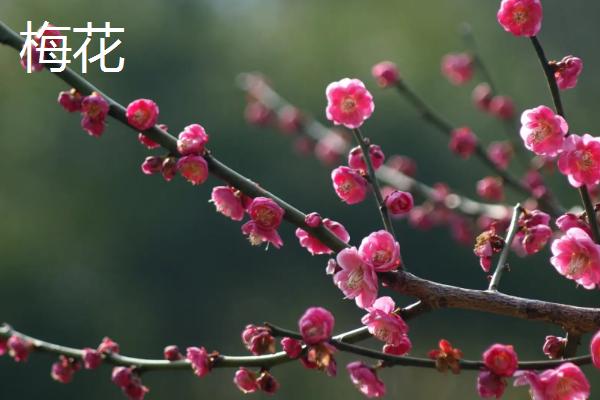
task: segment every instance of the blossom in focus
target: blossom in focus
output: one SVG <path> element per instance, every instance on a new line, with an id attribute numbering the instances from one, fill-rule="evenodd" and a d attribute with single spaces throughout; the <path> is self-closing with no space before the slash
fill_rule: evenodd
<path id="1" fill-rule="evenodd" d="M 326 94 L 327 102 L 326 113 L 327 119 L 332 121 L 337 125 L 343 125 L 350 129 L 355 129 L 360 127 L 366 119 L 370 117 L 374 110 L 374 102 L 371 94 L 366 88 L 363 82 L 357 79 L 345 78 L 339 81 L 330 83 L 326 89 Z"/>
<path id="2" fill-rule="evenodd" d="M 514 386 L 520 386 L 529 385 L 532 400 L 585 400 L 589 399 L 590 393 L 590 386 L 587 379 L 579 367 L 571 363 L 567 362 L 554 369 L 549 369 L 539 373 L 531 371 L 518 371 L 515 375 Z"/>
<path id="3" fill-rule="evenodd" d="M 363 261 L 355 247 L 351 247 L 343 250 L 337 254 L 337 264 L 341 269 L 334 276 L 334 282 L 340 289 L 348 299 L 354 299 L 358 307 L 365 309 L 373 304 L 377 297 L 378 287 L 378 280 L 373 266 Z"/>
<path id="4" fill-rule="evenodd" d="M 536 36 L 541 28 L 543 14 L 541 0 L 502 0 L 500 7 L 497 14 L 497 20 L 504 30 L 511 33 L 516 36 L 524 36 L 529 37 Z"/>

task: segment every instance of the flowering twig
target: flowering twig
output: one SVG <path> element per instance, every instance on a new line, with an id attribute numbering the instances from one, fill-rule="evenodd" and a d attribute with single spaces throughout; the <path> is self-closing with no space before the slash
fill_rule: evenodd
<path id="1" fill-rule="evenodd" d="M 359 145 L 360 146 L 367 169 L 368 176 L 374 196 L 376 200 L 378 207 L 385 229 L 394 236 L 393 227 L 389 213 L 381 192 L 376 174 L 371 159 L 369 151 L 369 147 L 359 128 L 352 129 L 355 138 Z"/>
<path id="2" fill-rule="evenodd" d="M 444 206 L 451 210 L 458 212 L 469 217 L 477 217 L 483 215 L 500 220 L 506 217 L 507 209 L 505 205 L 484 203 L 453 193 L 444 198 Z M 437 202 L 439 198 L 432 187 L 424 183 L 387 166 L 383 164 L 376 172 L 377 178 L 383 183 L 399 190 L 409 191 L 428 199 Z M 259 101 L 268 108 L 277 111 L 292 104 L 276 92 L 263 79 L 256 78 L 254 74 L 245 73 L 239 75 L 237 81 L 239 86 L 244 90 L 251 93 Z M 332 132 L 330 130 L 315 119 L 308 115 L 304 115 L 303 123 L 300 127 L 301 133 L 318 142 Z M 341 153 L 348 151 L 350 146 L 345 145 L 344 149 L 339 149 Z M 260 89 L 254 86 L 260 84 Z"/>
<path id="3" fill-rule="evenodd" d="M 560 116 L 565 117 L 565 115 L 560 94 L 553 71 L 549 63 L 542 46 L 537 36 L 532 36 L 531 41 L 546 78 L 548 85 L 556 111 Z M 588 221 L 591 227 L 593 237 L 595 242 L 600 244 L 600 232 L 593 203 L 586 185 L 584 184 L 579 189 L 580 196 L 585 209 Z"/>
<path id="4" fill-rule="evenodd" d="M 494 273 L 489 284 L 488 290 L 493 291 L 497 291 L 498 289 L 499 283 L 503 273 L 508 266 L 507 261 L 508 254 L 510 253 L 512 243 L 518 230 L 518 220 L 522 212 L 522 207 L 518 202 L 513 209 L 513 213 L 509 227 L 507 230 L 504 247 L 498 259 L 498 262 Z"/>
<path id="5" fill-rule="evenodd" d="M 405 366 L 428 368 L 436 369 L 436 361 L 430 358 L 426 358 L 407 356 L 397 356 L 360 346 L 343 341 L 336 337 L 329 339 L 329 343 L 341 351 L 377 360 L 385 361 L 386 366 L 394 365 Z M 565 362 L 571 362 L 578 365 L 583 365 L 591 363 L 591 355 L 582 356 L 559 360 L 540 360 L 519 362 L 519 369 L 524 370 L 536 370 L 552 368 L 560 365 Z M 273 336 L 278 337 L 289 337 L 301 340 L 302 336 L 297 332 L 279 327 L 271 324 L 267 324 Z M 482 361 L 476 360 L 461 359 L 459 362 L 461 369 L 470 370 L 480 370 L 486 367 Z"/>
<path id="6" fill-rule="evenodd" d="M 408 101 L 418 112 L 423 119 L 433 125 L 440 131 L 446 135 L 450 135 L 454 129 L 453 125 L 435 111 L 416 94 L 413 89 L 408 86 L 404 80 L 399 80 L 394 84 L 399 93 L 405 97 Z M 528 196 L 532 196 L 531 191 L 523 184 L 506 171 L 497 167 L 493 161 L 489 158 L 481 144 L 476 143 L 474 153 L 482 162 L 501 177 L 505 183 L 520 193 Z M 562 207 L 556 204 L 545 197 L 539 199 L 543 204 L 543 208 L 553 215 L 557 216 L 562 214 Z"/>

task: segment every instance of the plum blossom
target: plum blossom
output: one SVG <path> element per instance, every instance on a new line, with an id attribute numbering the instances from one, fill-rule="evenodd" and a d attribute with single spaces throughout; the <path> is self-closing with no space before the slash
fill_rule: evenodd
<path id="1" fill-rule="evenodd" d="M 301 228 L 297 228 L 295 232 L 296 236 L 299 240 L 301 246 L 305 248 L 313 255 L 331 254 L 334 252 L 319 240 Z M 342 241 L 347 244 L 351 238 L 344 226 L 338 222 L 325 218 L 322 222 L 324 226 Z"/>
<path id="2" fill-rule="evenodd" d="M 466 127 L 463 127 L 455 129 L 451 132 L 451 138 L 449 143 L 449 147 L 451 151 L 459 156 L 464 159 L 468 159 L 472 155 L 475 150 L 477 146 L 477 138 L 470 128 Z"/>
<path id="3" fill-rule="evenodd" d="M 281 223 L 285 212 L 276 202 L 269 198 L 261 197 L 255 197 L 247 208 L 247 211 L 251 219 L 242 226 L 242 232 L 249 237 L 251 244 L 256 245 L 266 242 L 273 244 L 277 248 L 282 247 L 283 242 L 277 231 L 277 229 Z"/>
<path id="4" fill-rule="evenodd" d="M 373 266 L 363 261 L 358 251 L 354 246 L 343 250 L 336 257 L 338 265 L 341 269 L 334 276 L 333 281 L 348 299 L 354 299 L 358 307 L 365 309 L 373 304 L 377 296 L 378 286 L 378 280 Z"/>
<path id="5" fill-rule="evenodd" d="M 491 88 L 488 83 L 482 82 L 475 87 L 472 92 L 472 100 L 476 107 L 482 111 L 488 111 L 491 100 L 493 96 Z"/>
<path id="6" fill-rule="evenodd" d="M 284 337 L 281 341 L 282 348 L 288 356 L 290 358 L 294 359 L 299 357 L 302 351 L 302 342 L 298 340 L 288 337 Z"/>
<path id="7" fill-rule="evenodd" d="M 526 148 L 538 155 L 553 157 L 562 151 L 565 137 L 568 132 L 568 125 L 563 117 L 554 113 L 552 109 L 544 105 L 531 109 L 525 110 L 521 116 L 521 123 L 520 134 Z"/>
<path id="8" fill-rule="evenodd" d="M 306 225 L 312 228 L 316 228 L 316 227 L 320 226 L 323 221 L 320 215 L 316 212 L 313 212 L 306 215 L 305 220 Z"/>
<path id="9" fill-rule="evenodd" d="M 594 289 L 600 282 L 600 248 L 585 231 L 579 228 L 570 228 L 563 237 L 557 239 L 552 243 L 551 248 L 553 256 L 550 260 L 551 263 L 559 273 L 569 279 L 573 280 L 587 289 Z"/>
<path id="10" fill-rule="evenodd" d="M 274 394 L 278 390 L 280 386 L 278 382 L 268 371 L 264 370 L 257 379 L 256 382 L 258 386 L 261 390 L 267 394 Z"/>
<path id="11" fill-rule="evenodd" d="M 348 166 L 353 169 L 360 171 L 362 173 L 367 173 L 367 167 L 363 155 L 362 150 L 360 146 L 356 146 L 350 150 L 348 157 Z M 378 170 L 383 164 L 385 159 L 385 156 L 379 145 L 371 144 L 369 147 L 369 154 L 370 160 L 374 170 Z"/>
<path id="12" fill-rule="evenodd" d="M 347 370 L 350 376 L 352 382 L 362 394 L 369 398 L 378 398 L 385 395 L 385 384 L 377 376 L 374 370 L 358 360 L 347 365 Z"/>
<path id="13" fill-rule="evenodd" d="M 486 367 L 494 374 L 501 377 L 509 377 L 514 374 L 518 367 L 518 357 L 512 345 L 494 344 L 483 353 L 483 361 Z"/>
<path id="14" fill-rule="evenodd" d="M 467 82 L 472 78 L 474 70 L 473 65 L 473 59 L 471 55 L 467 53 L 453 53 L 443 56 L 441 63 L 441 69 L 442 73 L 449 81 L 455 85 L 461 85 Z"/>
<path id="15" fill-rule="evenodd" d="M 239 390 L 246 394 L 255 392 L 260 389 L 256 381 L 256 376 L 254 373 L 243 367 L 240 367 L 236 372 L 234 376 L 233 383 L 237 386 Z"/>
<path id="16" fill-rule="evenodd" d="M 343 125 L 350 129 L 355 129 L 360 127 L 366 119 L 370 117 L 374 110 L 374 102 L 371 94 L 366 88 L 363 82 L 357 79 L 345 78 L 339 81 L 330 83 L 326 89 L 327 104 L 326 113 L 327 119 L 333 121 L 335 125 Z"/>
<path id="17" fill-rule="evenodd" d="M 412 194 L 408 192 L 395 190 L 385 197 L 385 204 L 391 214 L 395 216 L 403 215 L 408 213 L 413 208 L 414 204 L 414 200 Z"/>
<path id="18" fill-rule="evenodd" d="M 81 104 L 81 112 L 82 116 L 81 125 L 84 130 L 91 136 L 99 137 L 103 133 L 105 126 L 105 120 L 109 110 L 109 103 L 105 100 L 103 96 L 96 92 L 92 92 L 89 96 L 84 97 Z"/>
<path id="19" fill-rule="evenodd" d="M 267 327 L 249 324 L 244 329 L 241 336 L 245 347 L 254 355 L 260 355 L 275 352 L 275 340 L 270 331 Z"/>
<path id="20" fill-rule="evenodd" d="M 519 228 L 514 239 L 512 248 L 520 255 L 530 255 L 539 252 L 546 244 L 552 236 L 552 231 L 549 226 L 550 216 L 546 213 L 539 210 L 528 211 L 524 210 L 518 221 Z"/>
<path id="21" fill-rule="evenodd" d="M 548 356 L 551 359 L 558 359 L 563 357 L 567 341 L 566 338 L 549 335 L 550 336 L 546 336 L 542 349 L 544 354 Z M 593 351 L 592 356 L 593 358 Z"/>
<path id="22" fill-rule="evenodd" d="M 62 91 L 59 93 L 58 102 L 66 111 L 71 112 L 81 111 L 83 96 L 74 88 L 69 91 Z"/>
<path id="23" fill-rule="evenodd" d="M 80 369 L 80 365 L 78 361 L 60 354 L 59 360 L 54 363 L 51 368 L 51 377 L 56 381 L 65 384 L 71 382 L 76 371 Z"/>
<path id="24" fill-rule="evenodd" d="M 177 171 L 189 182 L 193 185 L 198 185 L 204 183 L 208 179 L 209 173 L 208 165 L 206 161 L 202 156 L 192 155 L 184 156 L 178 159 L 176 165 Z"/>
<path id="25" fill-rule="evenodd" d="M 369 313 L 362 317 L 361 321 L 363 325 L 367 326 L 369 331 L 373 336 L 391 346 L 397 346 L 401 345 L 408 351 L 411 346 L 407 335 L 408 331 L 408 327 L 400 315 L 394 312 L 395 308 L 395 304 L 392 298 L 385 296 L 376 300 L 371 307 L 366 308 Z"/>
<path id="26" fill-rule="evenodd" d="M 29 355 L 33 349 L 33 344 L 27 340 L 20 336 L 16 335 L 12 335 L 7 341 L 6 346 L 8 353 L 13 359 L 16 362 L 27 362 Z"/>
<path id="27" fill-rule="evenodd" d="M 478 181 L 476 187 L 478 195 L 483 198 L 490 201 L 501 201 L 504 197 L 503 183 L 501 178 L 488 176 Z"/>
<path id="28" fill-rule="evenodd" d="M 178 151 L 183 155 L 201 155 L 205 150 L 205 145 L 209 140 L 209 136 L 201 125 L 197 124 L 192 124 L 185 127 L 183 131 L 178 135 L 177 146 Z"/>
<path id="29" fill-rule="evenodd" d="M 502 0 L 497 16 L 497 20 L 504 30 L 511 33 L 516 36 L 525 36 L 529 37 L 536 36 L 541 28 L 541 24 L 543 16 L 541 0 Z"/>
<path id="30" fill-rule="evenodd" d="M 488 110 L 490 114 L 500 119 L 507 120 L 513 118 L 515 110 L 514 104 L 511 98 L 507 96 L 494 96 L 490 101 Z"/>
<path id="31" fill-rule="evenodd" d="M 437 369 L 441 372 L 445 372 L 449 369 L 455 374 L 460 373 L 460 364 L 459 362 L 463 355 L 462 351 L 460 349 L 452 347 L 451 343 L 445 339 L 441 339 L 438 344 L 438 349 L 431 350 L 428 354 L 429 358 L 435 360 Z"/>
<path id="32" fill-rule="evenodd" d="M 551 62 L 550 65 L 553 69 L 558 88 L 564 90 L 574 88 L 577 84 L 577 80 L 583 69 L 583 63 L 580 58 L 569 55 L 557 62 Z"/>
<path id="33" fill-rule="evenodd" d="M 396 64 L 390 61 L 383 61 L 378 63 L 373 66 L 371 71 L 372 75 L 376 80 L 379 86 L 383 88 L 389 87 L 395 85 L 399 80 L 399 73 Z"/>
<path id="34" fill-rule="evenodd" d="M 505 390 L 507 383 L 505 379 L 489 371 L 481 371 L 478 376 L 477 381 L 477 389 L 478 393 L 481 398 L 494 398 L 498 399 L 501 398 Z"/>
<path id="35" fill-rule="evenodd" d="M 243 219 L 245 211 L 242 201 L 242 196 L 244 196 L 241 192 L 229 186 L 217 186 L 212 189 L 210 202 L 212 202 L 215 206 L 217 211 L 227 217 L 235 221 L 240 221 Z"/>
<path id="36" fill-rule="evenodd" d="M 299 330 L 305 343 L 311 345 L 319 343 L 328 340 L 331 336 L 335 321 L 333 315 L 327 310 L 321 307 L 309 307 L 298 321 Z"/>
<path id="37" fill-rule="evenodd" d="M 505 170 L 508 166 L 513 155 L 513 150 L 512 146 L 510 142 L 504 141 L 499 142 L 493 142 L 488 146 L 487 151 L 488 158 L 500 169 Z"/>
<path id="38" fill-rule="evenodd" d="M 335 192 L 342 201 L 350 205 L 356 204 L 361 202 L 366 198 L 368 181 L 356 171 L 348 167 L 340 166 L 332 171 L 331 176 Z"/>
<path id="39" fill-rule="evenodd" d="M 555 220 L 556 225 L 561 232 L 565 233 L 571 228 L 575 227 L 579 228 L 583 230 L 591 237 L 592 233 L 591 229 L 584 217 L 576 215 L 572 213 L 565 213 Z"/>
<path id="40" fill-rule="evenodd" d="M 147 99 L 138 99 L 128 104 L 126 111 L 126 116 L 129 124 L 140 131 L 144 131 L 155 125 L 159 114 L 159 108 L 154 101 Z"/>
<path id="41" fill-rule="evenodd" d="M 590 393 L 590 386 L 588 380 L 578 366 L 567 362 L 554 369 L 549 369 L 544 371 L 539 374 L 531 371 L 518 371 L 515 375 L 514 386 L 520 386 L 529 385 L 532 400 L 585 400 L 589 399 Z"/>
<path id="42" fill-rule="evenodd" d="M 364 262 L 372 266 L 376 272 L 385 272 L 395 270 L 401 265 L 400 246 L 391 233 L 383 230 L 372 233 L 363 239 L 358 250 L 360 256 Z"/>
<path id="43" fill-rule="evenodd" d="M 561 173 L 567 176 L 570 184 L 577 188 L 583 185 L 595 185 L 600 183 L 600 139 L 587 134 L 580 136 L 572 134 L 565 139 L 563 150 L 558 160 L 558 168 Z"/>
<path id="44" fill-rule="evenodd" d="M 100 366 L 102 362 L 102 355 L 100 351 L 90 348 L 84 348 L 82 357 L 84 369 L 94 369 Z"/>
<path id="45" fill-rule="evenodd" d="M 199 377 L 203 377 L 209 373 L 211 368 L 211 361 L 209 355 L 204 347 L 188 347 L 186 351 L 186 359 L 190 361 L 193 370 L 195 374 Z"/>
<path id="46" fill-rule="evenodd" d="M 163 353 L 164 358 L 169 361 L 176 361 L 184 358 L 179 349 L 176 345 L 169 345 L 164 348 Z"/>

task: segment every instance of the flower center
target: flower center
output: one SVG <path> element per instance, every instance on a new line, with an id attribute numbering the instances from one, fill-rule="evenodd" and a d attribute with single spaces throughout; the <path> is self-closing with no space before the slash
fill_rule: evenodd
<path id="1" fill-rule="evenodd" d="M 552 130 L 548 122 L 544 121 L 545 122 L 541 122 L 539 126 L 532 133 L 531 141 L 534 143 L 539 143 L 549 137 L 552 131 Z"/>
<path id="2" fill-rule="evenodd" d="M 583 151 L 579 156 L 577 162 L 578 168 L 585 171 L 593 167 L 595 163 L 593 158 L 590 152 L 588 151 Z"/>
<path id="3" fill-rule="evenodd" d="M 373 260 L 374 264 L 379 265 L 383 264 L 388 261 L 389 261 L 390 257 L 391 256 L 389 251 L 387 250 L 381 249 L 383 250 L 377 250 L 373 256 Z"/>
<path id="4" fill-rule="evenodd" d="M 342 193 L 347 194 L 354 189 L 354 183 L 350 180 L 345 180 L 339 187 L 339 189 Z"/>
<path id="5" fill-rule="evenodd" d="M 357 105 L 356 101 L 353 97 L 347 96 L 342 100 L 341 104 L 341 108 L 344 113 L 351 113 L 355 111 L 357 107 Z"/>
<path id="6" fill-rule="evenodd" d="M 276 215 L 271 209 L 262 207 L 255 211 L 255 221 L 260 224 L 261 227 L 269 229 L 273 227 L 275 223 L 276 219 Z"/>
<path id="7" fill-rule="evenodd" d="M 384 326 L 378 326 L 375 331 L 373 335 L 382 341 L 387 342 L 388 338 L 389 338 L 390 334 L 389 330 Z"/>
<path id="8" fill-rule="evenodd" d="M 348 288 L 353 290 L 361 287 L 362 286 L 363 278 L 363 272 L 362 268 L 359 268 L 354 270 L 350 273 L 348 277 L 347 284 Z"/>
<path id="9" fill-rule="evenodd" d="M 568 275 L 574 276 L 580 274 L 586 267 L 589 262 L 589 258 L 585 255 L 580 253 L 574 253 L 571 258 L 568 267 Z"/>
<path id="10" fill-rule="evenodd" d="M 520 25 L 523 24 L 527 21 L 528 15 L 527 11 L 524 7 L 520 6 L 522 7 L 517 7 L 513 12 L 513 20 L 515 23 Z"/>
<path id="11" fill-rule="evenodd" d="M 147 110 L 141 110 L 141 109 L 134 112 L 134 118 L 138 123 L 145 122 L 148 118 L 148 114 L 149 114 Z"/>

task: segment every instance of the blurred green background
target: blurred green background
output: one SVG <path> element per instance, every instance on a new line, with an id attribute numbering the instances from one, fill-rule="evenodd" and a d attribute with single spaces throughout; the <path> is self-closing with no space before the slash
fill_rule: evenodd
<path id="1" fill-rule="evenodd" d="M 20 68 L 16 51 L 0 47 L 0 213 L 0 320 L 47 340 L 78 347 L 95 346 L 105 334 L 120 342 L 123 353 L 143 357 L 160 357 L 165 344 L 200 345 L 229 354 L 245 354 L 239 335 L 245 323 L 268 321 L 295 329 L 298 316 L 309 306 L 320 304 L 336 313 L 336 332 L 356 327 L 362 314 L 324 275 L 325 258 L 309 256 L 297 243 L 289 224 L 280 229 L 286 245 L 280 250 L 251 247 L 240 233 L 240 225 L 218 215 L 207 201 L 214 178 L 198 189 L 177 179 L 170 183 L 140 174 L 139 164 L 148 152 L 138 144 L 133 132 L 112 120 L 101 140 L 89 137 L 79 129 L 79 116 L 64 113 L 55 101 L 58 92 L 68 87 L 47 72 L 28 75 Z M 501 124 L 471 107 L 470 90 L 476 82 L 457 89 L 438 74 L 442 54 L 465 49 L 457 29 L 463 21 L 472 24 L 484 58 L 502 93 L 513 96 L 520 109 L 550 103 L 544 80 L 529 41 L 504 33 L 494 19 L 499 1 L 462 0 L 344 1 L 207 0 L 83 1 L 2 0 L 0 18 L 16 31 L 24 30 L 27 19 L 38 25 L 46 19 L 59 26 L 83 26 L 87 20 L 125 28 L 118 54 L 126 58 L 126 70 L 117 74 L 101 73 L 94 64 L 87 77 L 123 104 L 140 97 L 152 98 L 160 104 L 161 118 L 176 133 L 188 123 L 201 122 L 211 135 L 211 149 L 217 157 L 307 212 L 315 210 L 345 224 L 355 242 L 381 225 L 371 201 L 353 207 L 343 206 L 332 191 L 328 171 L 313 159 L 293 156 L 288 138 L 244 123 L 244 96 L 234 85 L 234 76 L 243 71 L 263 71 L 283 95 L 323 120 L 324 88 L 329 82 L 348 76 L 363 79 L 375 95 L 376 111 L 363 130 L 389 154 L 400 153 L 419 159 L 419 178 L 428 183 L 444 181 L 463 193 L 474 195 L 474 182 L 488 172 L 477 160 L 461 161 L 448 153 L 446 139 L 423 123 L 397 94 L 378 89 L 370 76 L 370 65 L 386 58 L 398 62 L 402 76 L 434 106 L 458 124 L 469 124 L 484 142 L 502 138 Z M 546 1 L 541 39 L 552 59 L 575 53 L 586 63 L 578 88 L 563 94 L 572 131 L 596 133 L 598 73 L 600 58 L 592 39 L 600 36 L 600 26 L 593 17 L 600 13 L 600 3 Z M 470 312 L 443 309 L 410 323 L 415 355 L 425 355 L 442 336 L 464 350 L 468 358 L 477 358 L 491 342 L 514 343 L 522 359 L 540 358 L 544 335 L 561 333 L 556 327 Z M 0 399 L 120 399 L 122 395 L 109 379 L 110 369 L 79 373 L 71 385 L 56 384 L 48 377 L 52 357 L 36 353 L 25 366 L 0 358 Z M 477 289 L 487 283 L 470 248 L 456 245 L 445 228 L 422 233 L 400 222 L 397 229 L 404 260 L 416 275 Z M 553 272 L 546 249 L 534 257 L 511 260 L 512 272 L 503 279 L 503 290 L 513 294 L 589 306 L 598 305 L 598 292 L 579 289 Z M 475 373 L 466 372 L 457 377 L 426 370 L 395 368 L 383 372 L 390 398 L 423 399 L 476 399 Z M 363 397 L 351 386 L 344 367 L 351 358 L 339 355 L 339 377 L 332 379 L 293 363 L 273 370 L 282 386 L 275 399 L 358 399 Z M 234 371 L 220 369 L 200 381 L 190 373 L 147 373 L 143 381 L 151 388 L 150 399 L 239 398 L 243 396 L 231 382 Z M 578 196 L 557 176 L 552 185 L 565 204 L 575 204 Z M 506 399 L 528 399 L 527 390 L 510 388 Z M 597 371 L 585 368 L 590 381 L 600 383 Z M 401 305 L 411 301 L 395 296 Z M 509 201 L 522 200 L 512 194 Z"/>

